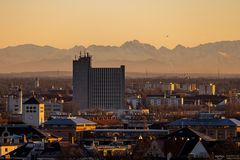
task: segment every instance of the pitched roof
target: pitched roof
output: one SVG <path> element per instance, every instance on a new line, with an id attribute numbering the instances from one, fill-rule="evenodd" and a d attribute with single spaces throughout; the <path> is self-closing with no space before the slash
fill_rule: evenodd
<path id="1" fill-rule="evenodd" d="M 83 118 L 76 118 L 72 117 L 74 118 L 58 118 L 49 120 L 43 124 L 48 125 L 76 125 L 87 124 L 91 124 L 95 125 L 96 123 Z"/>
<path id="2" fill-rule="evenodd" d="M 181 138 L 185 139 L 190 138 L 191 141 L 191 139 L 195 139 L 199 140 L 199 138 L 200 138 L 206 141 L 212 141 L 216 140 L 204 134 L 200 133 L 197 131 L 196 131 L 193 129 L 186 127 L 181 129 L 180 129 L 174 132 L 173 132 L 166 136 L 167 139 L 173 139 L 178 138 L 182 139 Z"/>
<path id="3" fill-rule="evenodd" d="M 16 135 L 21 136 L 26 135 L 27 138 L 32 138 L 32 136 L 39 137 L 39 139 L 47 138 L 48 137 L 46 133 L 40 130 L 35 128 L 35 127 L 24 124 L 9 124 L 7 125 L 0 125 L 0 136 L 6 129 L 10 134 L 11 135 Z"/>
<path id="4" fill-rule="evenodd" d="M 27 157 L 31 151 L 32 151 L 34 147 L 33 144 L 27 143 L 18 148 L 8 153 L 9 154 L 11 158 L 21 158 L 19 157 L 23 158 Z"/>
<path id="5" fill-rule="evenodd" d="M 215 142 L 215 140 L 209 137 L 194 130 L 186 127 L 176 131 L 170 134 L 165 137 L 165 154 L 166 154 L 170 152 L 172 153 L 174 157 L 187 157 L 190 152 L 192 151 L 195 146 L 200 140 L 200 138 L 205 142 Z"/>
<path id="6" fill-rule="evenodd" d="M 234 141 L 229 140 L 225 140 L 225 141 L 206 142 L 202 142 L 203 145 L 206 149 L 209 154 L 212 154 L 213 153 L 217 155 L 239 155 L 240 151 L 240 150 L 236 145 Z"/>
<path id="7" fill-rule="evenodd" d="M 46 143 L 44 147 L 44 149 L 38 156 L 38 158 L 45 158 L 45 159 L 49 158 L 49 159 L 51 158 L 58 159 L 61 152 L 61 150 L 59 142 L 54 142 L 52 143 Z"/>
<path id="8" fill-rule="evenodd" d="M 40 104 L 40 103 L 35 97 L 31 97 L 31 98 L 24 102 L 24 104 Z"/>

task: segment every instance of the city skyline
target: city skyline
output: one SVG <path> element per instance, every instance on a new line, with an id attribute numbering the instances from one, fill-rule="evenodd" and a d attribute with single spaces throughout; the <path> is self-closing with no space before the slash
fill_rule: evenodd
<path id="1" fill-rule="evenodd" d="M 60 48 L 71 48 L 72 46 L 80 44 L 86 46 L 93 44 L 100 45 L 108 45 L 119 46 L 127 40 L 136 39 L 153 45 L 157 48 L 164 46 L 169 48 L 173 48 L 179 44 L 189 47 L 196 46 L 203 43 L 216 41 L 229 40 L 238 40 L 240 36 L 238 29 L 240 25 L 239 9 L 240 1 L 234 0 L 229 1 L 225 0 L 211 1 L 204 0 L 200 1 L 196 1 L 186 0 L 182 1 L 174 0 L 169 1 L 163 0 L 159 1 L 155 0 L 149 1 L 145 0 L 137 1 L 136 0 L 130 1 L 112 1 L 108 0 L 100 1 L 95 0 L 85 1 L 78 1 L 74 0 L 68 1 L 36 1 L 22 0 L 24 1 L 9 0 L 11 1 L 2 0 L 0 7 L 1 28 L 0 33 L 0 48 L 22 44 L 29 44 L 48 45 Z"/>
<path id="2" fill-rule="evenodd" d="M 50 159 L 54 160 L 71 159 L 112 160 L 112 159 L 131 160 L 167 159 L 175 160 L 226 159 L 240 159 L 240 15 L 240 0 L 62 0 L 0 0 L 0 159 Z"/>

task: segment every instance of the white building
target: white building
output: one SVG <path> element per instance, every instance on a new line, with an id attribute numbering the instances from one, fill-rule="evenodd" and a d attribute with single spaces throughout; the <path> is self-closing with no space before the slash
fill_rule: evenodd
<path id="1" fill-rule="evenodd" d="M 135 109 L 142 104 L 142 99 L 140 95 L 136 96 L 127 97 L 127 103 L 131 104 L 133 108 L 131 109 Z"/>
<path id="2" fill-rule="evenodd" d="M 44 103 L 45 117 L 47 118 L 51 116 L 52 115 L 56 115 L 62 112 L 63 108 L 63 102 L 51 101 L 45 101 Z"/>
<path id="3" fill-rule="evenodd" d="M 33 97 L 29 99 L 25 102 L 24 101 L 23 108 L 23 122 L 29 125 L 31 125 L 37 127 L 43 123 L 44 123 L 44 104 L 39 102 L 35 97 Z"/>
<path id="4" fill-rule="evenodd" d="M 147 81 L 144 85 L 144 89 L 149 90 L 147 89 L 152 89 L 152 87 L 153 87 L 151 82 Z"/>
<path id="5" fill-rule="evenodd" d="M 167 98 L 168 100 L 167 99 L 168 105 L 169 106 L 178 106 L 183 105 L 184 101 L 182 97 L 176 96 L 171 96 Z"/>
<path id="6" fill-rule="evenodd" d="M 209 155 L 205 147 L 204 146 L 201 142 L 200 140 L 195 146 L 189 155 L 189 156 L 193 158 L 197 158 L 202 159 L 200 158 L 205 159 L 209 159 L 210 156 Z"/>
<path id="7" fill-rule="evenodd" d="M 181 97 L 177 95 L 172 95 L 168 96 L 164 95 L 148 95 L 146 98 L 146 104 L 150 106 L 159 106 L 163 105 L 170 106 L 182 106 L 184 102 L 184 101 L 183 97 Z"/>
<path id="8" fill-rule="evenodd" d="M 171 92 L 175 90 L 175 86 L 174 83 L 165 83 L 161 84 L 161 91 L 164 92 L 173 93 Z"/>
<path id="9" fill-rule="evenodd" d="M 211 84 L 203 84 L 199 85 L 199 95 L 215 95 L 215 92 L 216 88 L 215 84 L 209 83 Z"/>
<path id="10" fill-rule="evenodd" d="M 146 99 L 147 105 L 154 106 L 160 106 L 161 104 L 161 99 L 162 99 L 160 95 L 150 95 L 146 97 Z"/>
<path id="11" fill-rule="evenodd" d="M 8 112 L 12 113 L 13 114 L 22 114 L 22 91 L 20 87 L 19 89 L 16 89 L 18 90 L 14 92 L 18 92 L 17 93 L 9 95 L 8 98 Z"/>
<path id="12" fill-rule="evenodd" d="M 192 85 L 190 84 L 183 84 L 182 86 L 182 90 L 187 91 L 192 91 Z"/>
<path id="13" fill-rule="evenodd" d="M 34 83 L 35 87 L 35 88 L 39 88 L 40 86 L 39 78 L 36 78 Z"/>

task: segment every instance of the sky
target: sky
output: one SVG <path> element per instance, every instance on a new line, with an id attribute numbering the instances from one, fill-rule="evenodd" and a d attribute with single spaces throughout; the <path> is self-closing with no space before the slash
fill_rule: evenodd
<path id="1" fill-rule="evenodd" d="M 189 47 L 195 46 L 203 43 L 227 40 L 240 40 L 240 0 L 0 0 L 0 48 L 22 44 L 27 44 L 48 45 L 60 48 L 70 48 L 76 45 L 82 45 L 87 46 L 92 44 L 103 45 L 120 45 L 126 41 L 136 39 L 142 42 L 149 43 L 158 48 L 162 46 L 173 48 L 179 44 Z"/>

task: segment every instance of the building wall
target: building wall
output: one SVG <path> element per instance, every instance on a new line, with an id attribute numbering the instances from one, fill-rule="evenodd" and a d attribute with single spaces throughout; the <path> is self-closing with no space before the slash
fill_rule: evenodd
<path id="1" fill-rule="evenodd" d="M 18 146 L 16 145 L 1 145 L 0 148 L 0 156 L 3 156 L 14 150 L 18 148 Z"/>
<path id="2" fill-rule="evenodd" d="M 216 86 L 215 85 L 211 83 L 212 84 L 205 84 L 199 85 L 199 94 L 202 95 L 215 95 L 216 90 Z"/>
<path id="3" fill-rule="evenodd" d="M 90 70 L 89 95 L 89 106 L 90 108 L 103 109 L 119 109 L 123 108 L 124 102 L 124 83 L 125 79 L 124 74 L 124 66 L 121 66 L 121 68 L 93 68 Z"/>
<path id="4" fill-rule="evenodd" d="M 154 106 L 160 106 L 162 104 L 161 99 L 161 97 L 147 97 L 146 99 L 147 105 Z"/>
<path id="5" fill-rule="evenodd" d="M 73 137 L 77 140 L 79 140 L 78 135 L 82 132 L 80 131 L 87 130 L 92 130 L 96 129 L 96 125 L 83 124 L 81 125 L 45 125 L 44 127 L 46 131 L 51 133 L 55 135 L 63 138 L 63 141 L 70 141 L 72 138 Z"/>
<path id="6" fill-rule="evenodd" d="M 17 92 L 16 90 L 17 94 L 18 95 L 9 95 L 8 100 L 8 112 L 15 114 L 22 114 L 22 101 L 23 103 L 22 94 L 22 90 L 20 89 L 19 88 Z"/>
<path id="7" fill-rule="evenodd" d="M 89 105 L 88 90 L 89 92 L 89 70 L 91 67 L 91 57 L 79 57 L 79 59 L 73 61 L 73 101 L 75 110 L 78 111 L 81 109 L 87 109 Z"/>
<path id="8" fill-rule="evenodd" d="M 81 111 L 95 109 L 113 110 L 114 109 L 122 109 L 124 105 L 125 83 L 125 69 L 124 65 L 119 68 L 91 68 L 91 57 L 87 55 L 83 57 L 79 57 L 79 59 L 73 61 L 73 102 L 75 107 L 77 111 Z"/>
<path id="9" fill-rule="evenodd" d="M 195 146 L 191 152 L 190 154 L 193 155 L 194 158 L 203 158 L 208 159 L 209 157 L 209 155 L 207 151 L 201 142 L 199 141 Z"/>
<path id="10" fill-rule="evenodd" d="M 194 126 L 173 126 L 169 127 L 171 133 L 172 132 L 176 131 L 183 127 L 189 127 L 193 129 L 210 137 L 214 139 L 221 140 L 225 140 L 229 138 L 231 138 L 231 139 L 235 136 L 236 136 L 238 132 L 237 127 L 223 126 L 205 126 L 198 125 Z"/>
<path id="11" fill-rule="evenodd" d="M 46 131 L 59 137 L 62 137 L 63 139 L 63 141 L 70 141 L 72 137 L 74 137 L 76 135 L 76 131 L 74 126 L 60 125 L 62 126 L 54 125 L 46 125 L 44 126 L 45 130 Z"/>
<path id="12" fill-rule="evenodd" d="M 161 87 L 162 92 L 171 92 L 175 90 L 174 83 L 165 83 L 167 84 L 162 84 Z"/>
<path id="13" fill-rule="evenodd" d="M 63 105 L 62 103 L 54 102 L 44 102 L 44 109 L 45 113 L 44 111 L 45 119 L 46 119 L 52 115 L 52 114 L 56 114 L 63 111 Z"/>
<path id="14" fill-rule="evenodd" d="M 177 97 L 177 96 L 161 97 L 160 96 L 158 97 L 147 97 L 146 99 L 147 105 L 152 106 L 159 106 L 163 105 L 172 106 L 178 106 L 183 105 L 184 101 L 183 100 L 185 99 L 181 98 Z"/>
<path id="15" fill-rule="evenodd" d="M 25 104 L 23 108 L 23 122 L 30 125 L 37 127 L 43 123 L 44 123 L 44 104 Z"/>

